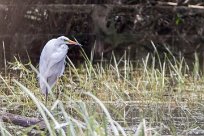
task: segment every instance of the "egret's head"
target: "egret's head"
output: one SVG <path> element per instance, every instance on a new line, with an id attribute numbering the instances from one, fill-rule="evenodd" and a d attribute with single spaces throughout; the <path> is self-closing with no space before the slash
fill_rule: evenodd
<path id="1" fill-rule="evenodd" d="M 82 45 L 77 42 L 78 41 L 73 41 L 68 38 L 64 36 L 61 36 L 56 39 L 60 40 L 60 42 L 64 43 L 62 44 L 73 45 L 77 45 L 81 46 Z"/>

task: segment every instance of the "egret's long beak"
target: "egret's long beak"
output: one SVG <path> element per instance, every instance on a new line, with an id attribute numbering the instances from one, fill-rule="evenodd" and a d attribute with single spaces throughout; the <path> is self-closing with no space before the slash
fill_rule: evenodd
<path id="1" fill-rule="evenodd" d="M 78 43 L 74 41 L 70 40 L 69 41 L 68 39 L 67 44 L 76 45 L 78 45 Z"/>
<path id="2" fill-rule="evenodd" d="M 73 41 L 69 39 L 67 42 L 67 44 L 73 45 L 77 45 L 82 46 L 75 38 L 75 41 Z"/>

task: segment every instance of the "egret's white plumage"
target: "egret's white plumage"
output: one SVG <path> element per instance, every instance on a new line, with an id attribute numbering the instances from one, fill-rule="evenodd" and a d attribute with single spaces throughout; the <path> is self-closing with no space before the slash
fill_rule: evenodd
<path id="1" fill-rule="evenodd" d="M 52 39 L 46 43 L 41 53 L 39 65 L 39 82 L 41 91 L 46 95 L 46 99 L 47 99 L 48 89 L 46 83 L 47 82 L 50 87 L 51 88 L 52 88 L 57 80 L 57 78 L 61 76 L 63 74 L 65 67 L 65 61 L 66 55 L 68 51 L 68 46 L 66 46 L 70 44 L 75 45 L 81 45 L 77 42 L 71 41 L 70 39 L 64 36 L 61 36 L 55 39 Z"/>

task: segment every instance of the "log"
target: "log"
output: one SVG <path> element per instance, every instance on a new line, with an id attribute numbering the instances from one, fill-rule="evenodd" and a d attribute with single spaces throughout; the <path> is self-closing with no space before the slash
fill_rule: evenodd
<path id="1" fill-rule="evenodd" d="M 46 126 L 44 121 L 42 119 L 31 117 L 27 117 L 14 114 L 5 112 L 0 112 L 0 119 L 4 122 L 8 123 L 12 123 L 12 124 L 24 127 L 29 127 L 34 125 L 37 126 L 33 128 L 37 128 L 41 130 L 45 130 Z"/>

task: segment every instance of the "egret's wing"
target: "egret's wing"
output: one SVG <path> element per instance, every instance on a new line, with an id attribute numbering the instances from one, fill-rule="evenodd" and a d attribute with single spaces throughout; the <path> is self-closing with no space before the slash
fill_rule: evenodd
<path id="1" fill-rule="evenodd" d="M 45 82 L 47 82 L 47 76 L 48 78 L 47 71 L 48 69 L 47 68 L 49 61 L 50 54 L 53 54 L 54 52 L 54 45 L 56 40 L 55 39 L 51 39 L 53 40 L 48 41 L 44 47 L 41 53 L 39 65 L 39 71 L 40 75 L 38 75 L 40 87 L 42 92 L 45 93 L 46 93 L 47 89 Z"/>
<path id="2" fill-rule="evenodd" d="M 49 70 L 47 81 L 50 87 L 52 88 L 54 85 L 57 79 L 57 77 L 61 76 L 61 75 L 64 71 L 65 66 L 64 63 L 64 59 L 59 62 L 53 65 Z"/>
<path id="3" fill-rule="evenodd" d="M 67 50 L 62 50 L 57 52 L 56 52 L 51 55 L 50 58 L 49 63 L 47 67 L 49 72 L 48 75 L 49 76 L 53 74 L 56 74 L 57 73 L 59 77 L 60 75 L 61 74 L 63 69 L 64 69 L 63 66 L 64 66 L 64 62 L 67 52 Z"/>
<path id="4" fill-rule="evenodd" d="M 49 59 L 49 63 L 48 68 L 49 68 L 58 63 L 59 62 L 63 61 L 63 63 L 66 56 L 67 52 L 66 50 L 61 50 L 63 51 L 53 53 L 50 57 Z"/>
<path id="5" fill-rule="evenodd" d="M 57 80 L 57 76 L 53 75 L 49 77 L 48 77 L 47 81 L 51 88 L 52 88 Z"/>
<path id="6" fill-rule="evenodd" d="M 44 47 L 41 53 L 39 65 L 39 70 L 41 74 L 45 73 L 49 62 L 50 56 L 51 55 L 53 54 L 55 50 L 55 46 L 54 46 L 56 39 L 51 39 L 53 40 L 48 41 L 46 45 Z"/>
<path id="7" fill-rule="evenodd" d="M 61 77 L 63 75 L 65 68 L 65 63 L 63 61 L 63 64 L 60 75 Z"/>

